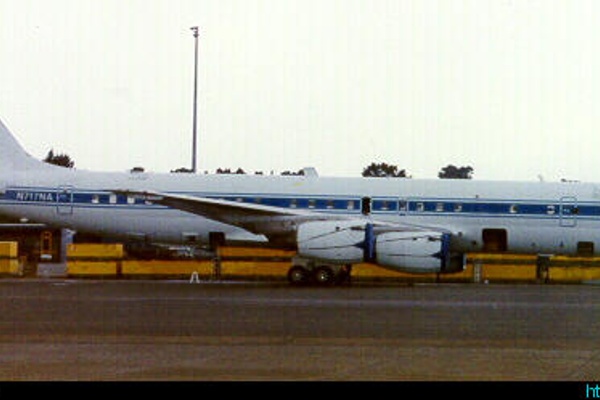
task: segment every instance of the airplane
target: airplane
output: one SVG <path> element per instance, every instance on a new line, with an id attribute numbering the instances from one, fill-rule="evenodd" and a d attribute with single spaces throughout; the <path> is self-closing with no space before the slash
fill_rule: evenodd
<path id="1" fill-rule="evenodd" d="M 173 243 L 191 245 L 250 243 L 297 250 L 287 275 L 290 283 L 329 285 L 349 279 L 352 264 L 369 262 L 391 270 L 415 273 L 451 273 L 463 270 L 465 253 L 480 251 L 516 252 L 530 254 L 597 254 L 600 250 L 600 184 L 571 182 L 477 181 L 478 180 L 319 177 L 314 169 L 306 169 L 303 176 L 225 175 L 130 172 L 102 172 L 70 169 L 47 164 L 29 155 L 0 120 L 0 215 L 123 240 L 145 240 L 156 243 Z"/>

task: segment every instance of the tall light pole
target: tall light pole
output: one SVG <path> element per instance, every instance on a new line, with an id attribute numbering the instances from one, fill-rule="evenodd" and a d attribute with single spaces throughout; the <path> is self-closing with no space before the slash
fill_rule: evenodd
<path id="1" fill-rule="evenodd" d="M 192 155 L 192 173 L 197 173 L 197 159 L 196 155 L 197 151 L 197 81 L 198 59 L 198 26 L 189 28 L 193 31 L 193 33 L 195 40 L 195 49 L 194 72 L 194 82 L 193 105 L 193 132 Z"/>

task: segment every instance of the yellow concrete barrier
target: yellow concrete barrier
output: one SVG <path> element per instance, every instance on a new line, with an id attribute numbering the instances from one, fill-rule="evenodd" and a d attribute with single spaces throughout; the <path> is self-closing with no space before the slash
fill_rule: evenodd
<path id="1" fill-rule="evenodd" d="M 67 257 L 71 259 L 81 259 L 85 258 L 92 259 L 122 259 L 124 256 L 124 251 L 123 244 L 106 244 L 84 243 L 82 244 L 69 244 L 67 248 Z"/>
<path id="2" fill-rule="evenodd" d="M 413 274 L 384 268 L 375 264 L 367 263 L 361 263 L 359 264 L 355 264 L 352 268 L 352 278 L 377 279 L 394 279 L 411 281 L 430 282 L 435 282 L 437 278 L 437 274 L 434 273 L 430 274 Z"/>
<path id="3" fill-rule="evenodd" d="M 537 278 L 537 265 L 487 265 L 483 264 L 481 272 L 481 280 L 484 281 L 535 281 Z"/>
<path id="4" fill-rule="evenodd" d="M 221 261 L 220 271 L 221 277 L 225 278 L 240 277 L 261 277 L 286 278 L 289 269 L 291 265 L 289 262 L 269 261 Z"/>
<path id="5" fill-rule="evenodd" d="M 600 280 L 600 267 L 581 267 L 577 266 L 567 267 L 551 267 L 548 268 L 548 281 L 556 283 L 577 283 L 587 281 Z"/>
<path id="6" fill-rule="evenodd" d="M 170 261 L 152 260 L 148 261 L 134 260 L 124 260 L 121 265 L 121 272 L 122 276 L 127 277 L 156 276 L 191 276 L 195 271 L 200 276 L 212 276 L 214 268 L 212 260 L 200 261 Z"/>
<path id="7" fill-rule="evenodd" d="M 0 274 L 5 275 L 5 274 L 17 276 L 23 276 L 23 266 L 20 262 L 18 258 L 18 242 L 0 242 Z"/>
<path id="8" fill-rule="evenodd" d="M 0 257 L 15 258 L 19 257 L 18 256 L 18 242 L 0 242 Z"/>
<path id="9" fill-rule="evenodd" d="M 218 256 L 220 263 L 215 266 L 215 273 L 225 279 L 240 277 L 241 278 L 262 278 L 285 279 L 292 262 L 292 258 L 296 255 L 295 251 L 274 248 L 262 247 L 230 247 L 226 246 L 218 249 Z"/>
<path id="10" fill-rule="evenodd" d="M 118 273 L 118 261 L 68 261 L 67 266 L 67 274 L 70 276 L 78 276 L 83 277 L 88 276 L 117 277 Z"/>
<path id="11" fill-rule="evenodd" d="M 369 279 L 396 279 L 408 282 L 467 282 L 474 282 L 474 270 L 473 265 L 467 264 L 464 270 L 457 272 L 440 274 L 436 273 L 422 274 L 411 273 L 392 270 L 383 268 L 374 264 L 364 263 L 354 265 L 352 272 L 353 277 Z"/>
<path id="12" fill-rule="evenodd" d="M 290 266 L 292 257 L 296 255 L 295 251 L 257 247 L 223 247 L 218 250 L 219 262 L 215 260 L 146 261 L 138 260 L 124 260 L 123 244 L 71 244 L 67 250 L 67 272 L 71 276 L 132 277 L 151 277 L 190 276 L 195 273 L 199 276 L 213 277 L 217 275 L 222 278 L 247 277 L 285 279 Z M 383 268 L 374 264 L 362 263 L 354 265 L 352 275 L 356 279 L 392 279 L 411 282 L 500 282 L 504 281 L 573 283 L 585 281 L 600 280 L 600 258 L 583 257 L 551 256 L 542 268 L 538 263 L 538 256 L 506 253 L 471 253 L 466 255 L 467 264 L 462 272 L 446 274 L 411 274 Z M 18 244 L 14 242 L 0 242 L 0 274 L 22 275 L 22 265 L 18 259 Z"/>
<path id="13" fill-rule="evenodd" d="M 550 257 L 550 265 L 556 267 L 600 267 L 600 257 L 590 257 L 572 256 L 556 255 Z"/>
<path id="14" fill-rule="evenodd" d="M 538 278 L 537 255 L 525 254 L 499 253 L 470 253 L 466 255 L 467 262 L 467 266 L 472 272 L 472 282 L 480 283 L 485 282 L 504 281 L 527 282 L 535 282 Z"/>
<path id="15" fill-rule="evenodd" d="M 118 277 L 121 273 L 121 264 L 124 253 L 123 244 L 70 244 L 67 248 L 67 273 L 69 276 L 94 277 Z"/>

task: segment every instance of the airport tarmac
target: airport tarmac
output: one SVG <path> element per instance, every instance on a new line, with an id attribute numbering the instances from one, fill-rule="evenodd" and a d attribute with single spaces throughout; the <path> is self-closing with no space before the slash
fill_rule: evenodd
<path id="1" fill-rule="evenodd" d="M 0 381 L 119 381 L 124 380 L 161 381 L 165 380 L 208 381 L 474 381 L 598 381 L 600 377 L 600 285 L 508 285 L 363 283 L 331 288 L 294 288 L 285 283 L 247 282 L 202 282 L 194 285 L 186 281 L 127 281 L 31 279 L 0 279 Z"/>

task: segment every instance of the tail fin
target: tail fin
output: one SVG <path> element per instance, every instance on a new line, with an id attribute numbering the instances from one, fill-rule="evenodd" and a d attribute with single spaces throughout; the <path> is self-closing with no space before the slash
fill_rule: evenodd
<path id="1" fill-rule="evenodd" d="M 0 121 L 0 170 L 6 169 L 17 170 L 37 170 L 47 168 L 51 166 L 29 155 L 18 142 L 1 120 Z"/>

